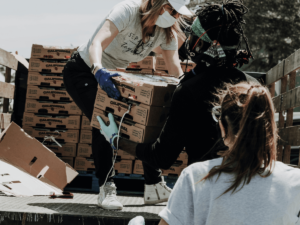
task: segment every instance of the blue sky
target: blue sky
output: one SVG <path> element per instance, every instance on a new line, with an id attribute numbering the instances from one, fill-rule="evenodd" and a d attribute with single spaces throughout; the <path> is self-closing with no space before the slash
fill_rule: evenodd
<path id="1" fill-rule="evenodd" d="M 68 46 L 72 45 L 77 46 L 87 41 L 93 33 L 98 25 L 113 6 L 123 0 L 0 0 L 1 9 L 0 20 L 0 48 L 10 52 L 18 51 L 19 54 L 26 58 L 30 57 L 32 43 L 33 44 Z"/>

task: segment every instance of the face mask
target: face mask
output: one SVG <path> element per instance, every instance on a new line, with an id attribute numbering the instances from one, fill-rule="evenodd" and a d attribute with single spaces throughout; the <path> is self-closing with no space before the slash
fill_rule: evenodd
<path id="1" fill-rule="evenodd" d="M 170 15 L 168 11 L 165 11 L 165 9 L 164 10 L 165 12 L 161 15 L 160 14 L 156 22 L 156 25 L 162 28 L 166 28 L 170 27 L 175 24 L 176 21 L 178 20 L 174 18 L 174 17 Z"/>

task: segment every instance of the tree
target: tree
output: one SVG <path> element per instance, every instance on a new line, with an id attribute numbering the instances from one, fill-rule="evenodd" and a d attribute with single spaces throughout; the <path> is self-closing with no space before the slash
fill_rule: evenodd
<path id="1" fill-rule="evenodd" d="M 244 4 L 248 7 L 249 11 L 245 16 L 246 25 L 244 25 L 244 31 L 247 37 L 255 59 L 251 61 L 248 65 L 243 66 L 241 69 L 243 70 L 261 72 L 266 72 L 280 61 L 286 58 L 296 50 L 300 48 L 300 15 L 299 11 L 300 7 L 300 0 L 245 0 Z M 208 2 L 218 2 L 214 1 L 206 0 L 199 4 L 192 2 L 188 7 L 193 8 L 197 5 L 202 5 Z"/>

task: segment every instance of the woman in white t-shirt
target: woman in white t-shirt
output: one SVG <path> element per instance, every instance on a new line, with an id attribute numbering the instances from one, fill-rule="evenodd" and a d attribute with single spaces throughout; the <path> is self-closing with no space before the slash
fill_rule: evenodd
<path id="1" fill-rule="evenodd" d="M 179 23 L 183 22 L 181 15 L 192 15 L 186 6 L 190 0 L 125 0 L 118 4 L 110 11 L 97 28 L 89 40 L 76 51 L 68 61 L 63 71 L 64 79 L 64 84 L 71 97 L 87 117 L 91 120 L 97 91 L 98 85 L 107 93 L 109 97 L 116 99 L 120 99 L 120 93 L 110 78 L 119 74 L 110 72 L 106 69 L 126 68 L 130 62 L 137 62 L 147 57 L 153 49 L 160 47 L 169 73 L 178 77 L 183 74 L 180 64 L 178 53 L 178 37 L 182 32 L 180 29 Z M 114 176 L 112 165 L 113 150 L 115 147 L 107 142 L 104 136 L 100 133 L 98 129 L 93 128 L 92 135 L 92 151 L 95 164 L 96 175 L 99 180 L 100 193 L 98 199 L 98 205 L 105 209 L 122 209 L 122 204 L 117 200 L 116 193 L 116 187 L 112 179 L 106 183 L 107 179 Z M 171 189 L 167 187 L 161 176 L 161 171 L 143 163 L 145 179 L 145 192 L 144 196 L 145 204 L 152 204 L 167 201 L 170 193 Z M 98 7 L 106 2 L 99 1 Z M 156 194 L 158 189 L 160 189 L 159 193 L 163 193 L 164 195 Z M 115 136 L 107 138 L 112 140 Z"/>
<path id="2" fill-rule="evenodd" d="M 277 130 L 274 116 L 275 112 L 271 96 L 267 88 L 257 84 L 240 83 L 235 85 L 226 85 L 226 89 L 218 92 L 217 96 L 220 100 L 213 109 L 213 116 L 219 124 L 224 143 L 228 146 L 228 150 L 218 153 L 222 158 L 195 163 L 183 170 L 170 196 L 167 207 L 160 212 L 161 220 L 160 225 L 168 224 L 173 225 L 214 225 L 218 224 L 227 225 L 289 225 L 300 224 L 299 216 L 300 206 L 300 170 L 286 165 L 281 162 L 276 161 L 277 135 Z"/>

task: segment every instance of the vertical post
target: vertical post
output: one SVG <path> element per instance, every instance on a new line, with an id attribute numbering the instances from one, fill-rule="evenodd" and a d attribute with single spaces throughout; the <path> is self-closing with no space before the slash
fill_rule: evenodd
<path id="1" fill-rule="evenodd" d="M 286 92 L 287 82 L 287 76 L 283 76 L 285 77 L 281 78 L 281 93 L 279 94 L 282 94 Z M 282 161 L 283 159 L 283 145 L 278 145 L 277 159 L 278 161 Z M 281 110 L 279 113 L 279 129 L 280 129 L 284 128 L 284 124 L 285 122 L 284 118 L 283 113 Z"/>
<path id="2" fill-rule="evenodd" d="M 11 81 L 11 68 L 6 67 L 5 77 L 5 81 L 6 83 L 10 83 Z M 9 109 L 9 99 L 5 98 L 4 97 L 3 108 L 3 113 L 8 113 Z"/>
<path id="3" fill-rule="evenodd" d="M 274 96 L 275 98 L 275 82 L 271 84 L 268 86 L 272 99 Z"/>
<path id="4" fill-rule="evenodd" d="M 288 164 L 290 163 L 291 145 L 287 145 L 284 147 L 284 151 L 283 162 Z M 294 71 L 290 73 L 289 78 L 289 88 L 290 90 L 295 88 L 296 84 L 296 71 Z M 286 123 L 286 127 L 293 126 L 293 108 L 291 108 L 287 110 L 287 116 Z"/>

